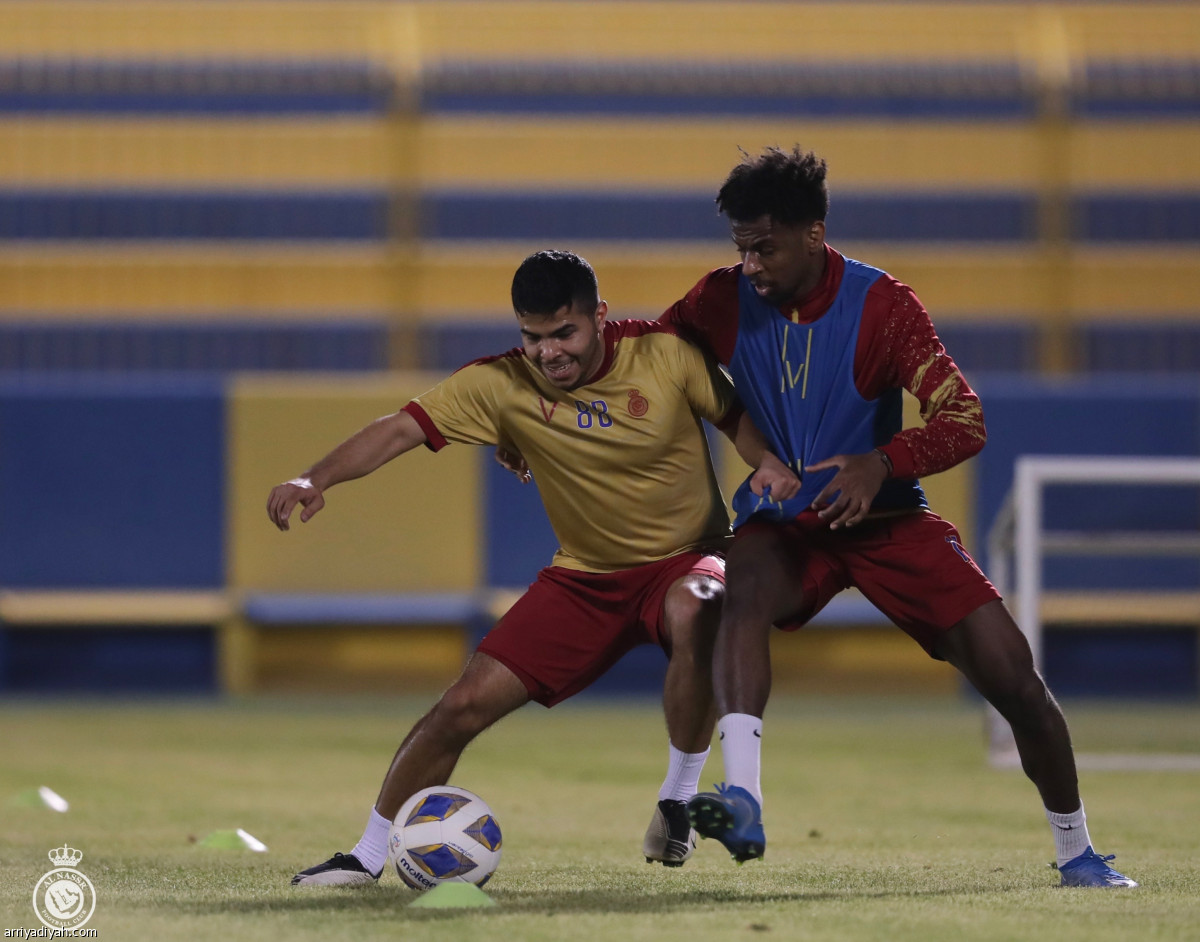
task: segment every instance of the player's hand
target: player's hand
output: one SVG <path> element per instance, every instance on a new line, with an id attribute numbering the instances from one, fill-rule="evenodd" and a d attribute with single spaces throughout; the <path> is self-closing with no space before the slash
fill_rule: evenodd
<path id="1" fill-rule="evenodd" d="M 298 503 L 304 507 L 299 518 L 304 524 L 325 506 L 322 491 L 306 478 L 297 478 L 274 487 L 269 496 L 267 507 L 268 516 L 282 532 L 289 530 L 289 518 L 294 508 Z"/>
<path id="2" fill-rule="evenodd" d="M 532 481 L 532 474 L 523 456 L 517 450 L 509 450 L 502 446 L 497 446 L 494 457 L 502 467 L 516 475 L 523 485 Z"/>
<path id="3" fill-rule="evenodd" d="M 805 472 L 813 472 L 835 467 L 839 469 L 837 473 L 814 500 L 812 506 L 823 521 L 827 521 L 832 529 L 854 526 L 865 517 L 888 474 L 888 470 L 878 453 L 870 452 L 863 454 L 839 455 L 805 467 Z"/>
<path id="4" fill-rule="evenodd" d="M 769 500 L 776 503 L 781 503 L 793 497 L 799 492 L 801 485 L 800 479 L 784 462 L 771 452 L 766 452 L 758 468 L 750 477 L 749 484 L 752 492 L 761 498 L 765 492 L 769 494 Z"/>

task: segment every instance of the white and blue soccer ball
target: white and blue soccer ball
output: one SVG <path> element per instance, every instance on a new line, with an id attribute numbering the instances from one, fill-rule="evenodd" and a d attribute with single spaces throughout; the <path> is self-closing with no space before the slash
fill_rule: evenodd
<path id="1" fill-rule="evenodd" d="M 500 828 L 490 808 L 480 797 L 465 789 L 446 785 L 427 788 L 416 793 L 405 802 L 393 822 L 389 836 L 390 857 L 400 878 L 411 887 L 423 890 L 448 882 L 470 883 L 481 886 L 490 878 L 500 861 L 502 837 Z"/>

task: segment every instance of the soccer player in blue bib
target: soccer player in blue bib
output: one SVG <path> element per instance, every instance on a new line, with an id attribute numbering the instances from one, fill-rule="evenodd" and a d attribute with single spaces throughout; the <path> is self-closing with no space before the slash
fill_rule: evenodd
<path id="1" fill-rule="evenodd" d="M 932 656 L 953 664 L 1011 724 L 1024 770 L 1040 793 L 1054 836 L 1063 885 L 1136 886 L 1093 851 L 1079 794 L 1073 750 L 1064 716 L 1034 665 L 1029 645 L 995 590 L 964 548 L 955 527 L 930 510 L 917 478 L 950 468 L 980 451 L 986 436 L 980 402 L 938 339 L 928 314 L 912 289 L 877 268 L 845 257 L 825 243 L 826 163 L 810 153 L 771 148 L 732 169 L 716 200 L 728 220 L 742 264 L 712 271 L 661 317 L 728 367 L 746 411 L 779 458 L 803 479 L 798 494 L 778 503 L 764 490 L 761 468 L 735 494 L 735 538 L 727 559 L 727 592 L 714 655 L 714 682 L 727 784 L 688 803 L 694 826 L 702 835 L 719 838 L 738 861 L 762 857 L 765 848 L 759 779 L 762 720 L 770 689 L 769 635 L 773 625 L 792 630 L 807 622 L 838 592 L 853 585 Z M 920 402 L 924 428 L 901 428 L 901 395 L 905 389 Z"/>

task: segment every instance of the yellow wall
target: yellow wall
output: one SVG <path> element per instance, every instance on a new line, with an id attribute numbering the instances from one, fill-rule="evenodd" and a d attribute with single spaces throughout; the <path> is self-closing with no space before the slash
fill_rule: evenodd
<path id="1" fill-rule="evenodd" d="M 1033 128 L 1019 123 L 957 124 L 926 122 L 797 119 L 756 120 L 682 117 L 642 118 L 617 117 L 557 118 L 434 115 L 423 122 L 420 141 L 420 176 L 424 185 L 436 188 L 584 189 L 589 191 L 692 190 L 713 194 L 743 148 L 753 153 L 769 145 L 789 145 L 797 141 L 828 159 L 839 188 L 1022 189 L 1036 182 L 1038 140 Z"/>
<path id="2" fill-rule="evenodd" d="M 247 59 L 365 56 L 381 63 L 431 62 L 446 58 L 546 60 L 581 54 L 602 59 L 676 58 L 713 60 L 728 57 L 835 59 L 1030 59 L 1053 54 L 1140 58 L 1150 55 L 1195 56 L 1200 50 L 1199 11 L 1191 3 L 947 2 L 936 3 L 730 2 L 655 0 L 607 0 L 601 3 L 559 2 L 555 0 L 445 0 L 409 3 L 372 0 L 198 0 L 98 2 L 91 0 L 40 0 L 0 3 L 0 55 L 83 55 L 97 57 L 226 57 Z"/>
<path id="3" fill-rule="evenodd" d="M 297 693 L 334 692 L 375 693 L 397 695 L 438 693 L 448 687 L 460 671 L 468 652 L 465 633 L 441 627 L 406 626 L 400 629 L 389 627 L 323 625 L 319 626 L 258 627 L 253 641 L 254 655 L 249 664 L 249 690 Z"/>
<path id="4" fill-rule="evenodd" d="M 165 3 L 154 0 L 93 1 L 89 0 L 37 0 L 37 2 L 0 2 L 0 57 L 78 57 L 92 59 L 230 59 L 248 61 L 289 58 L 371 58 L 386 64 L 413 50 L 412 5 L 384 0 L 280 3 L 275 0 L 184 0 Z"/>
<path id="5" fill-rule="evenodd" d="M 402 300 L 407 287 L 398 248 L 375 245 L 311 245 L 288 247 L 270 244 L 209 244 L 156 242 L 127 245 L 9 244 L 0 255 L 0 317 L 26 318 L 29 313 L 46 313 L 62 319 L 94 320 L 101 317 L 203 316 L 208 319 L 286 316 L 324 320 L 339 314 L 374 314 L 406 308 Z"/>
<path id="6" fill-rule="evenodd" d="M 717 60 L 727 57 L 834 59 L 1003 59 L 1044 55 L 1043 47 L 1060 40 L 1070 52 L 1134 57 L 1154 54 L 1195 55 L 1200 46 L 1195 5 L 1159 2 L 1099 3 L 971 3 L 689 2 L 631 0 L 597 3 L 473 1 L 417 4 L 422 54 L 426 60 L 454 57 L 484 59 L 514 56 L 527 60 L 562 58 L 565 50 L 586 50 L 589 57 L 608 59 L 667 58 Z"/>
<path id="7" fill-rule="evenodd" d="M 274 319 L 328 320 L 331 316 L 391 314 L 397 324 L 451 318 L 511 318 L 508 297 L 513 268 L 525 254 L 548 247 L 569 248 L 585 256 L 597 270 L 602 292 L 616 316 L 656 316 L 681 297 L 710 268 L 736 263 L 736 256 L 722 244 L 681 245 L 545 240 L 493 243 L 431 242 L 405 247 L 311 245 L 285 250 L 269 244 L 213 245 L 142 243 L 135 246 L 93 248 L 62 245 L 6 247 L 0 258 L 0 319 L 26 320 L 32 312 L 62 319 L 203 317 L 209 320 Z M 894 243 L 837 243 L 836 247 L 850 256 L 864 259 L 912 285 L 938 324 L 996 318 L 1046 321 L 1050 299 L 1065 294 L 1067 322 L 1083 317 L 1194 318 L 1200 296 L 1200 255 L 1188 245 L 1142 249 L 1095 246 L 1048 258 L 1034 248 L 1000 248 L 954 245 L 930 250 Z"/>
<path id="8" fill-rule="evenodd" d="M 403 183 L 404 165 L 395 119 L 356 116 L 220 118 L 70 117 L 16 117 L 0 115 L 0 178 L 5 186 L 97 188 L 143 187 L 235 190 L 381 188 Z"/>
<path id="9" fill-rule="evenodd" d="M 930 658 L 923 649 L 897 628 L 887 625 L 878 627 L 859 627 L 853 630 L 827 629 L 809 627 L 793 632 L 773 632 L 771 637 L 772 691 L 778 693 L 809 694 L 856 694 L 884 695 L 897 694 L 950 695 L 961 689 L 960 675 L 946 663 Z"/>
<path id="10" fill-rule="evenodd" d="M 437 189 L 585 190 L 589 192 L 712 191 L 738 156 L 738 147 L 754 152 L 767 145 L 800 142 L 828 159 L 838 191 L 1027 191 L 1039 184 L 1043 143 L 1034 127 L 1023 124 L 828 120 L 756 121 L 683 118 L 648 119 L 601 117 L 587 119 L 437 115 L 419 121 L 360 116 L 240 118 L 0 117 L 0 180 L 6 186 L 104 188 L 136 186 L 271 190 L 406 187 Z M 1200 130 L 1194 122 L 1117 120 L 1073 125 L 1067 136 L 1067 184 L 1078 189 L 1169 187 L 1200 188 Z"/>
<path id="11" fill-rule="evenodd" d="M 298 475 L 343 440 L 378 417 L 395 411 L 442 377 L 427 374 L 397 373 L 384 376 L 239 377 L 232 386 L 227 423 L 229 463 L 228 582 L 235 590 L 308 592 L 312 593 L 473 591 L 481 579 L 481 477 L 479 449 L 455 444 L 435 455 L 423 447 L 403 456 L 364 479 L 341 484 L 328 492 L 326 508 L 305 525 L 294 515 L 290 531 L 280 532 L 266 519 L 265 504 L 272 486 Z"/>
<path id="12" fill-rule="evenodd" d="M 1134 317 L 1195 317 L 1200 293 L 1200 258 L 1193 248 L 1159 247 L 1148 249 L 1094 247 L 1072 251 L 1067 258 L 1047 257 L 1034 247 L 1014 248 L 948 245 L 925 250 L 915 244 L 838 242 L 837 249 L 884 269 L 913 286 L 937 323 L 992 318 L 1027 320 L 1046 318 L 1048 299 L 1066 289 L 1072 315 L 1110 314 Z M 457 315 L 508 317 L 507 298 L 514 263 L 528 252 L 548 247 L 544 242 L 446 243 L 427 241 L 415 250 L 416 268 L 410 281 L 412 310 L 437 318 Z M 618 317 L 636 314 L 656 315 L 682 296 L 708 269 L 737 263 L 732 248 L 719 243 L 695 245 L 659 244 L 652 246 L 581 241 L 568 246 L 588 258 L 597 271 L 602 293 Z"/>

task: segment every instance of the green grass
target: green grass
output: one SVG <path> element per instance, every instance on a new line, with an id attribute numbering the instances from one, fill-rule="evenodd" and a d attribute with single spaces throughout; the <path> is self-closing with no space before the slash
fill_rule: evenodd
<path id="1" fill-rule="evenodd" d="M 1144 884 L 1134 891 L 1061 890 L 1049 867 L 1053 845 L 1035 793 L 1019 772 L 989 770 L 984 761 L 980 711 L 957 700 L 776 699 L 766 727 L 767 860 L 738 867 L 711 841 L 680 871 L 646 865 L 637 852 L 666 760 L 661 720 L 654 705 L 528 707 L 474 744 L 453 779 L 489 800 L 505 830 L 504 861 L 488 889 L 497 908 L 451 912 L 407 909 L 413 895 L 392 875 L 367 890 L 293 890 L 291 874 L 355 843 L 392 749 L 426 704 L 407 700 L 250 701 L 230 704 L 5 703 L 0 713 L 0 930 L 38 927 L 29 901 L 35 883 L 50 866 L 46 851 L 66 842 L 86 853 L 79 867 L 97 887 L 97 911 L 88 926 L 108 940 L 538 940 L 720 940 L 762 938 L 813 940 L 1173 940 L 1196 939 L 1200 922 L 1200 773 L 1088 772 L 1082 780 L 1092 834 L 1102 852 L 1119 852 L 1118 867 Z M 1200 707 L 1067 704 L 1079 748 L 1200 752 Z M 270 846 L 266 854 L 205 849 L 192 842 L 215 830 L 242 827 Z M 18 804 L 14 797 L 44 783 L 72 802 L 67 815 Z M 719 756 L 713 756 L 704 781 L 720 778 Z"/>

